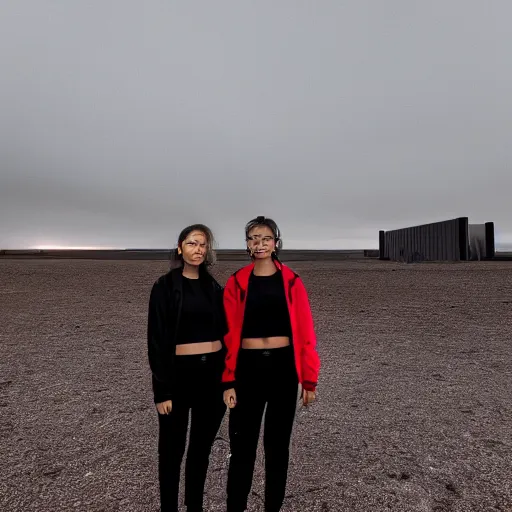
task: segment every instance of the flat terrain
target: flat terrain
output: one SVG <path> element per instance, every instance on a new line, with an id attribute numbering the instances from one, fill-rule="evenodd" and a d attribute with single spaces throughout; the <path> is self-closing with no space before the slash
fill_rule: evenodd
<path id="1" fill-rule="evenodd" d="M 318 400 L 310 409 L 298 408 L 284 511 L 512 511 L 512 263 L 500 262 L 410 265 L 369 260 L 334 262 L 298 262 L 291 264 L 302 276 L 309 291 L 317 329 L 322 366 Z M 168 269 L 166 261 L 0 260 L 0 511 L 155 511 L 159 508 L 156 468 L 157 417 L 152 401 L 145 338 L 148 293 L 154 280 Z M 223 511 L 228 457 L 227 414 L 212 453 L 205 510 Z M 262 457 L 260 452 L 249 510 L 262 510 Z M 215 272 L 222 283 L 242 262 L 221 262 Z"/>

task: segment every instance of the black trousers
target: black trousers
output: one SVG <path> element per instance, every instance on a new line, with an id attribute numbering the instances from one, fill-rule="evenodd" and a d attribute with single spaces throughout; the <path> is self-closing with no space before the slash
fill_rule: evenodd
<path id="1" fill-rule="evenodd" d="M 203 496 L 211 449 L 226 410 L 222 395 L 221 380 L 225 352 L 222 350 L 211 354 L 176 356 L 176 382 L 178 383 L 176 396 L 173 400 L 172 410 L 169 415 L 158 415 L 159 421 L 159 475 L 161 506 L 161 512 L 177 512 L 181 464 L 185 449 L 189 418 L 189 411 L 191 411 L 190 432 L 185 471 L 185 502 L 189 511 L 202 511 Z"/>
<path id="2" fill-rule="evenodd" d="M 282 348 L 264 350 L 254 349 L 241 349 L 237 363 L 236 382 L 237 404 L 230 412 L 229 427 L 231 451 L 227 488 L 227 512 L 241 512 L 247 509 L 248 498 L 251 488 L 260 430 L 264 410 L 266 405 L 264 429 L 265 477 L 265 511 L 270 512 L 278 512 L 283 504 L 287 479 L 290 441 L 298 399 L 298 382 L 292 345 Z"/>

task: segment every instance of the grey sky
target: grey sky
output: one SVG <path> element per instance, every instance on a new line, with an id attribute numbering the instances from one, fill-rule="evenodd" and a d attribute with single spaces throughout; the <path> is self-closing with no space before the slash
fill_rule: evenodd
<path id="1" fill-rule="evenodd" d="M 242 247 L 244 222 L 259 214 L 272 216 L 282 228 L 285 247 L 358 248 L 377 246 L 378 231 L 466 215 L 474 224 L 494 220 L 499 241 L 512 242 L 511 190 L 512 186 L 512 47 L 510 0 L 393 0 L 165 1 L 3 0 L 0 18 L 0 249 L 44 245 L 128 247 L 170 247 L 181 227 L 193 222 L 205 222 L 215 231 L 220 247 Z"/>

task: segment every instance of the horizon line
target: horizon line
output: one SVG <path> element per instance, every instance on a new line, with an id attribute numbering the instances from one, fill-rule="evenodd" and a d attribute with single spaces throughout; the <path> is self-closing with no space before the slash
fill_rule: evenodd
<path id="1" fill-rule="evenodd" d="M 169 252 L 174 250 L 176 248 L 133 248 L 129 247 L 125 248 L 119 247 L 97 247 L 57 246 L 39 246 L 41 247 L 17 248 L 12 248 L 0 249 L 0 251 L 84 251 L 110 251 L 143 252 Z M 375 250 L 379 247 L 373 247 L 366 248 L 362 247 L 358 248 L 305 248 L 298 247 L 294 248 L 285 248 L 281 249 L 281 252 L 292 251 L 354 251 Z M 217 248 L 216 251 L 240 251 L 245 252 L 245 248 Z"/>

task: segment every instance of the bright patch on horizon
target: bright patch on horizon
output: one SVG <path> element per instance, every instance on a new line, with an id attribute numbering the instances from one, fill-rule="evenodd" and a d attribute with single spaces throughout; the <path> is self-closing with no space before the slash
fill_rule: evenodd
<path id="1" fill-rule="evenodd" d="M 40 245 L 42 246 L 33 247 L 30 249 L 39 250 L 123 250 L 118 248 L 112 247 L 90 246 L 89 247 L 85 246 L 70 246 L 48 245 Z"/>

